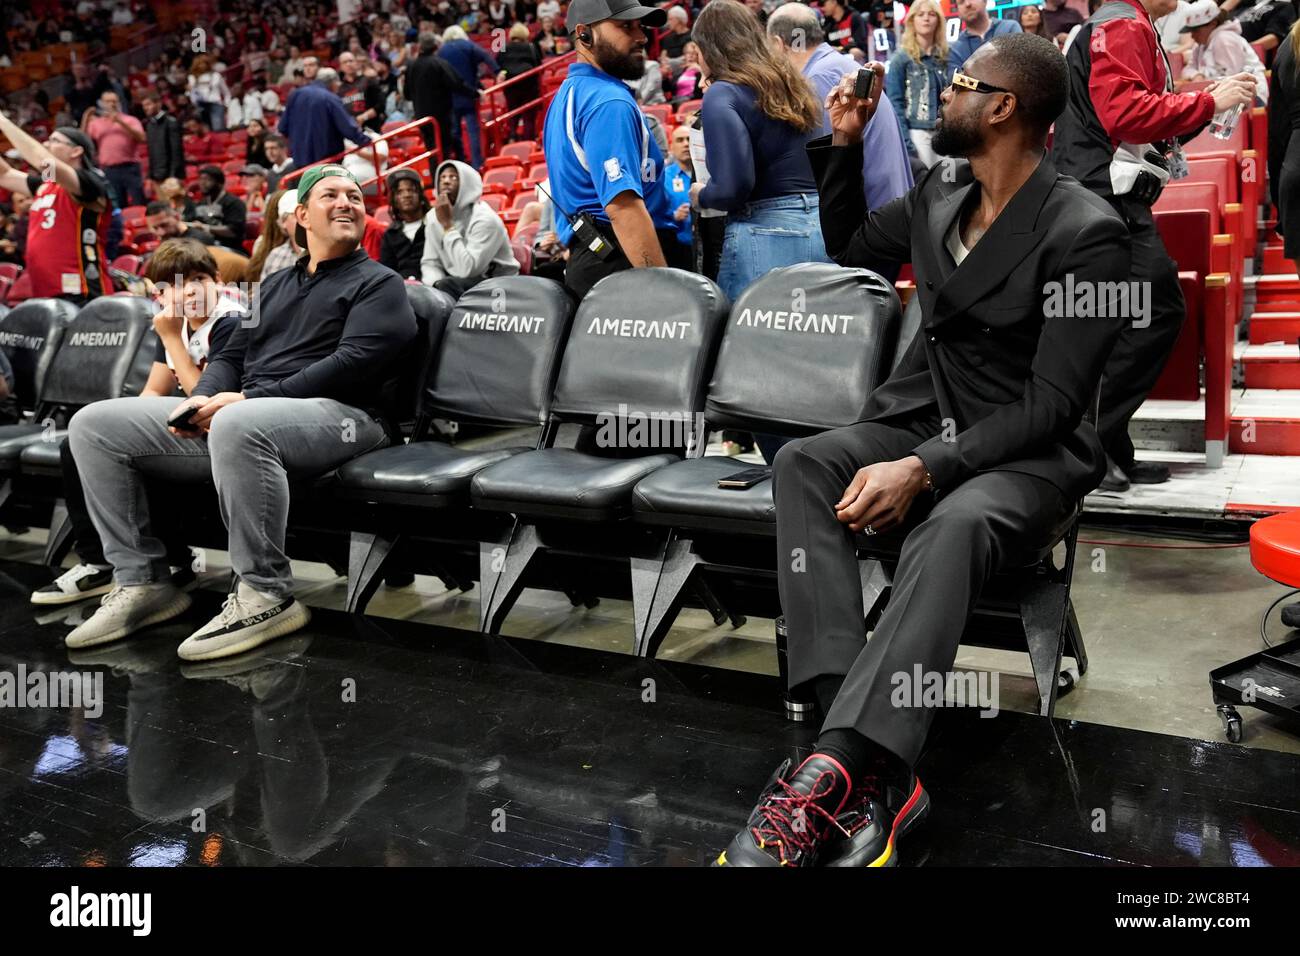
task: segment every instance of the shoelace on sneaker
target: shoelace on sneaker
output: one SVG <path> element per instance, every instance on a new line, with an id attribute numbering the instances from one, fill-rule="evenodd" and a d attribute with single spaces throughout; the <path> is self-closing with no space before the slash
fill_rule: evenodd
<path id="1" fill-rule="evenodd" d="M 248 616 L 247 611 L 240 601 L 237 592 L 231 592 L 223 603 L 221 612 L 218 617 L 220 625 L 228 626 L 243 618 Z"/>
<path id="2" fill-rule="evenodd" d="M 836 781 L 835 774 L 829 771 L 820 773 L 807 793 L 796 790 L 784 779 L 778 780 L 772 793 L 758 811 L 765 822 L 752 828 L 751 832 L 761 849 L 776 847 L 781 865 L 791 865 L 797 854 L 805 854 L 813 851 L 822 833 L 813 826 L 814 819 L 819 819 L 843 832 L 835 817 L 815 802 L 833 792 Z M 796 825 L 796 821 L 802 819 L 802 826 Z"/>
<path id="3" fill-rule="evenodd" d="M 110 608 L 117 604 L 120 604 L 129 599 L 129 593 L 127 587 L 116 585 L 101 599 L 101 608 Z"/>
<path id="4" fill-rule="evenodd" d="M 847 836 L 852 836 L 872 822 L 872 815 L 867 811 L 873 798 L 883 805 L 887 802 L 883 779 L 877 776 L 863 776 L 847 801 L 844 810 L 836 817 L 836 826 Z"/>

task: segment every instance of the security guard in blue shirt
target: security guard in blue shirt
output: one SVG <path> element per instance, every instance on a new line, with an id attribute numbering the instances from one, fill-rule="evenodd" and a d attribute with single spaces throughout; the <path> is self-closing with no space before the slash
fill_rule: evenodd
<path id="1" fill-rule="evenodd" d="M 667 22 L 664 10 L 643 6 L 636 0 L 572 0 L 565 21 L 574 36 L 577 59 L 551 103 L 545 125 L 544 144 L 559 239 L 571 250 L 564 279 L 570 294 L 579 301 L 601 277 L 629 268 L 673 266 L 689 269 L 690 257 L 678 242 L 672 204 L 663 182 L 663 157 L 625 80 L 642 78 L 648 40 L 642 26 L 657 27 Z"/>

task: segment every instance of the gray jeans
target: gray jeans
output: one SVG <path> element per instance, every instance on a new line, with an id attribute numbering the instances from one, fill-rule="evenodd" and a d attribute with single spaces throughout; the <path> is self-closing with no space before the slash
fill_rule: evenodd
<path id="1" fill-rule="evenodd" d="M 183 399 L 173 397 L 107 399 L 85 407 L 72 418 L 69 431 L 71 448 L 80 473 L 89 512 L 118 585 L 135 585 L 166 581 L 169 572 L 164 544 L 151 533 L 143 476 L 158 475 L 198 481 L 209 477 L 215 482 L 222 518 L 228 530 L 232 566 L 239 579 L 258 590 L 284 599 L 291 595 L 293 580 L 289 559 L 284 550 L 289 501 L 289 479 L 321 476 L 358 455 L 388 444 L 383 426 L 360 409 L 329 399 L 254 398 L 236 402 L 215 414 L 207 437 L 187 438 L 171 434 L 164 421 Z"/>

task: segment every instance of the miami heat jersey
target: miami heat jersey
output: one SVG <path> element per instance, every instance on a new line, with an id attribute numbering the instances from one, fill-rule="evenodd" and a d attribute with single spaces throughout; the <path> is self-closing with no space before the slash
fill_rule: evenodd
<path id="1" fill-rule="evenodd" d="M 45 182 L 31 175 L 28 182 L 35 188 L 28 218 L 28 233 L 26 251 L 27 271 L 31 276 L 33 297 L 92 297 L 111 294 L 113 289 L 107 270 L 104 239 L 111 222 L 111 211 L 105 201 L 105 209 L 99 212 L 76 201 L 68 190 L 55 181 Z M 81 193 L 88 198 L 103 199 L 107 192 L 101 186 L 97 196 L 90 196 L 101 183 L 93 182 L 94 174 L 79 169 L 79 177 L 87 187 Z"/>

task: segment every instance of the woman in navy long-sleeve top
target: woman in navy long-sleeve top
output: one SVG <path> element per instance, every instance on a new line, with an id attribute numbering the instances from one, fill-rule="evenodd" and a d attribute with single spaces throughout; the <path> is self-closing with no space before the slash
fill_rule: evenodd
<path id="1" fill-rule="evenodd" d="M 733 303 L 750 283 L 775 268 L 809 262 L 828 262 L 820 226 L 818 192 L 804 145 L 820 130 L 824 112 L 809 83 L 783 55 L 773 54 L 762 26 L 748 8 L 732 0 L 712 0 L 699 14 L 693 32 L 710 84 L 704 95 L 701 118 L 710 180 L 707 186 L 692 186 L 692 197 L 697 206 L 728 212 L 717 282 Z M 775 435 L 755 434 L 755 440 L 768 463 L 785 440 Z"/>
<path id="2" fill-rule="evenodd" d="M 772 53 L 756 17 L 744 6 L 732 0 L 712 0 L 701 12 L 693 30 L 710 82 L 702 104 L 702 123 L 710 181 L 706 187 L 692 187 L 697 206 L 728 212 L 718 283 L 733 302 L 753 280 L 778 267 L 812 261 L 828 262 L 821 233 L 816 185 L 804 146 L 818 131 L 823 111 L 807 82 L 786 59 Z"/>

